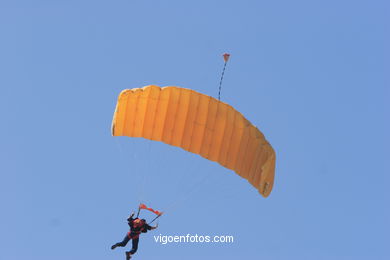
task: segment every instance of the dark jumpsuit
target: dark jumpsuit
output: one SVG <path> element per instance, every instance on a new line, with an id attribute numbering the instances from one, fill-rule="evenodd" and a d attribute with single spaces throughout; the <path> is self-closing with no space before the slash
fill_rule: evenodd
<path id="1" fill-rule="evenodd" d="M 132 240 L 132 248 L 130 252 L 130 254 L 134 254 L 137 250 L 138 249 L 139 237 L 141 233 L 146 233 L 147 231 L 152 229 L 153 228 L 149 225 L 145 223 L 145 224 L 139 227 L 134 227 L 134 220 L 139 219 L 137 218 L 134 219 L 131 217 L 127 219 L 130 230 L 124 238 L 122 242 L 116 243 L 115 246 L 124 247 L 125 247 L 130 240 Z"/>

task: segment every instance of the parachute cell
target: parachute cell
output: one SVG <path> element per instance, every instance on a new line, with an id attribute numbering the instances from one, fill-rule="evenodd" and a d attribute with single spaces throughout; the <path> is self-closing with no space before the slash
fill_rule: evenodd
<path id="1" fill-rule="evenodd" d="M 170 145 L 176 146 L 193 153 L 198 154 L 207 159 L 217 162 L 223 166 L 234 171 L 239 175 L 247 180 L 265 197 L 269 195 L 273 187 L 275 166 L 275 152 L 260 131 L 231 106 L 214 98 L 189 89 L 176 87 L 161 87 L 151 85 L 141 88 L 123 90 L 119 95 L 112 123 L 112 136 L 142 137 L 150 140 L 161 141 Z"/>

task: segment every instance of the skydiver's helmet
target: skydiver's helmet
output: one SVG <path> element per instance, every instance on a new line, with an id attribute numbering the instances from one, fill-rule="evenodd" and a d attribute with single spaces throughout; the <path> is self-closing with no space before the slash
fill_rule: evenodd
<path id="1" fill-rule="evenodd" d="M 145 219 L 140 219 L 138 218 L 134 220 L 133 223 L 133 227 L 136 228 L 142 227 L 145 223 Z"/>

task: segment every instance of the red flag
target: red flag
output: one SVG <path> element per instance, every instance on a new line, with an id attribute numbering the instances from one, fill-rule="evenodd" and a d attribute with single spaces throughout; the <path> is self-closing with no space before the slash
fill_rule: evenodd
<path id="1" fill-rule="evenodd" d="M 156 214 L 157 215 L 161 215 L 164 213 L 162 212 L 157 210 L 151 209 L 153 208 L 148 208 L 146 205 L 141 203 L 139 206 L 140 209 L 145 209 L 150 211 Z"/>

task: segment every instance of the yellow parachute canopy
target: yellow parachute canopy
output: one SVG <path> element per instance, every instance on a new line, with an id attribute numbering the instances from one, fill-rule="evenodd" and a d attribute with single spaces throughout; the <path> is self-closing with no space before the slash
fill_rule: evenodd
<path id="1" fill-rule="evenodd" d="M 275 166 L 275 153 L 272 147 L 265 139 L 264 135 L 241 114 L 231 106 L 214 98 L 189 89 L 169 86 L 161 88 L 157 86 L 152 85 L 141 88 L 127 89 L 122 91 L 119 96 L 112 124 L 112 136 L 142 137 L 150 140 L 161 141 L 170 145 L 180 147 L 185 150 L 200 155 L 208 160 L 215 161 L 225 167 L 233 170 L 248 181 L 265 197 L 269 195 L 273 187 Z"/>

